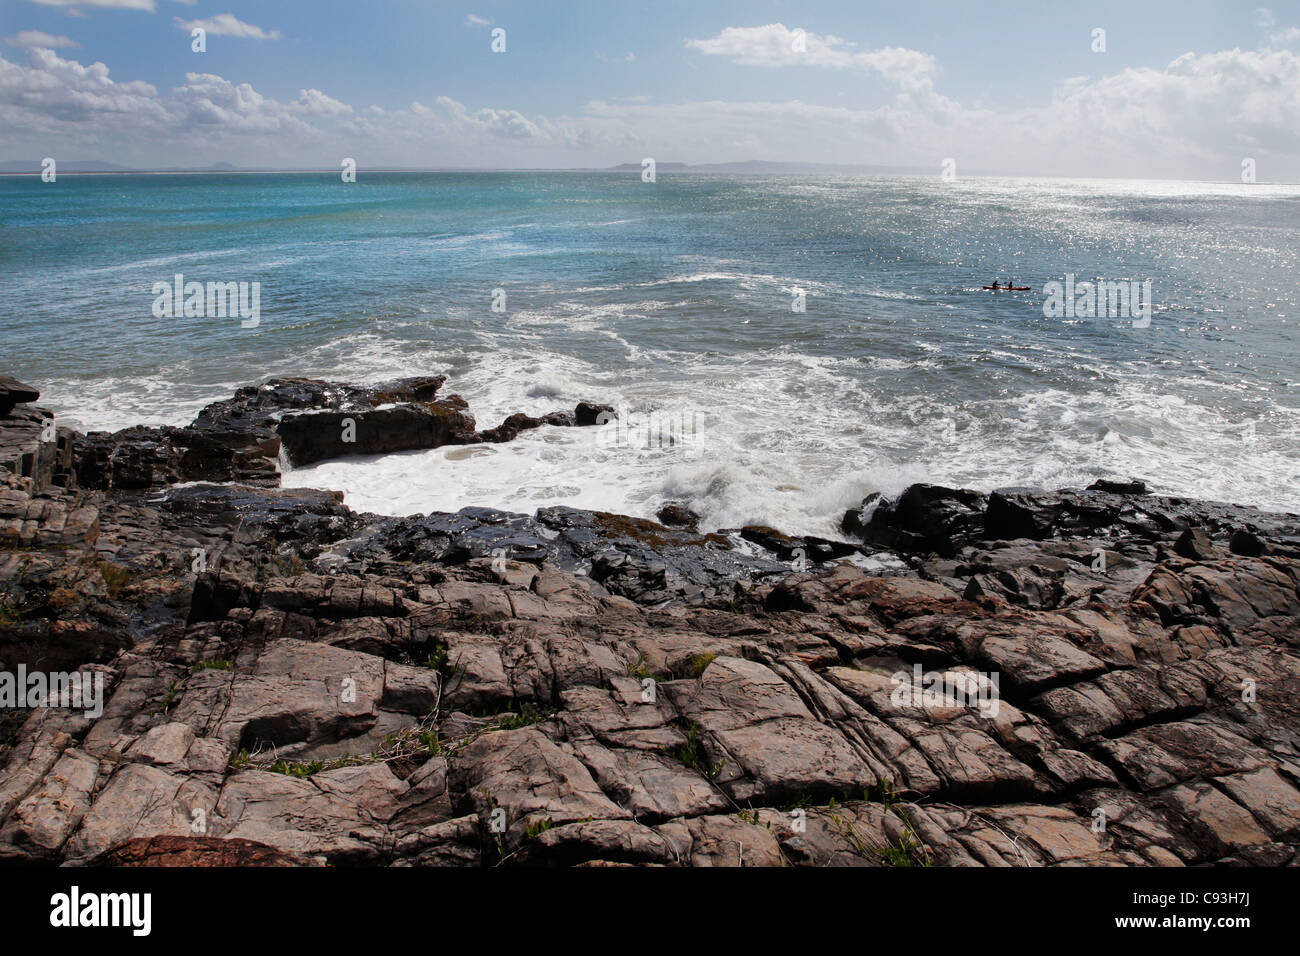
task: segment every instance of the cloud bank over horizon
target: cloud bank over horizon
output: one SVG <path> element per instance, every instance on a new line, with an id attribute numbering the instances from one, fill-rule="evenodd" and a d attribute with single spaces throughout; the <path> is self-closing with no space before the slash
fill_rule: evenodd
<path id="1" fill-rule="evenodd" d="M 1130 66 L 1090 76 L 1064 77 L 1030 103 L 995 105 L 945 88 L 943 61 L 925 50 L 870 44 L 778 23 L 730 26 L 679 41 L 688 67 L 788 78 L 789 96 L 716 96 L 702 84 L 700 96 L 611 95 L 576 97 L 562 112 L 524 109 L 486 94 L 477 103 L 439 91 L 436 75 L 423 83 L 430 93 L 397 105 L 381 105 L 331 87 L 326 65 L 293 95 L 268 96 L 240 77 L 202 70 L 185 71 L 170 88 L 130 77 L 133 66 L 78 59 L 76 36 L 15 29 L 4 42 L 18 52 L 0 55 L 0 124 L 6 131 L 3 160 L 51 155 L 145 166 L 197 165 L 220 159 L 247 166 L 333 168 L 347 155 L 368 166 L 601 167 L 643 158 L 694 163 L 764 160 L 933 167 L 952 156 L 960 169 L 1018 174 L 1236 179 L 1243 157 L 1256 159 L 1261 181 L 1300 180 L 1300 53 L 1300 31 L 1261 9 L 1257 46 L 1185 53 L 1158 67 Z M 222 14 L 175 22 L 175 27 L 205 26 L 209 33 L 266 49 L 294 39 L 287 29 L 268 29 Z M 846 105 L 800 95 L 802 78 L 826 73 L 879 87 L 878 106 Z M 593 53 L 609 69 L 638 69 L 648 58 L 628 49 L 626 54 Z M 463 28 L 485 38 L 493 21 L 474 13 L 460 13 Z M 79 5 L 154 10 L 147 0 L 103 0 Z"/>

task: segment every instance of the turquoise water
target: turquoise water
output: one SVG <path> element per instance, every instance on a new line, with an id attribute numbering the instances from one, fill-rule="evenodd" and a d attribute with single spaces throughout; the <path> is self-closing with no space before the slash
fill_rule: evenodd
<path id="1" fill-rule="evenodd" d="M 0 177 L 0 267 L 5 289 L 0 338 L 3 370 L 44 388 L 43 401 L 79 428 L 116 428 L 145 421 L 179 423 L 236 386 L 283 374 L 366 381 L 414 373 L 445 372 L 486 428 L 511 411 L 545 412 L 585 399 L 624 405 L 627 414 L 703 422 L 695 454 L 602 445 L 591 435 L 547 430 L 506 446 L 330 463 L 288 474 L 285 482 L 345 488 L 354 507 L 401 513 L 482 504 L 527 511 L 556 502 L 650 515 L 664 499 L 689 500 L 713 527 L 760 520 L 795 531 L 830 531 L 843 508 L 867 493 L 925 479 L 985 488 L 1008 484 L 1073 485 L 1104 474 L 1133 474 L 1164 491 L 1300 510 L 1300 188 L 1160 182 L 661 175 L 649 185 L 636 173 L 363 173 L 354 185 L 331 175 L 205 175 Z M 1044 318 L 1042 285 L 1065 278 L 1152 281 L 1153 315 L 1146 329 L 1125 318 Z M 246 330 L 237 318 L 155 318 L 153 283 L 185 280 L 260 283 L 261 324 Z M 980 289 L 995 277 L 1034 287 L 1032 292 L 991 294 Z M 506 312 L 492 312 L 493 289 L 505 290 Z M 791 311 L 795 288 L 805 291 L 806 312 Z"/>

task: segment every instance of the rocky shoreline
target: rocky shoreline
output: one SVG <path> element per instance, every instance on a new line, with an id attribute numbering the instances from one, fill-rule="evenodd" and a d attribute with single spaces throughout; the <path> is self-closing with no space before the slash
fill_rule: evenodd
<path id="1" fill-rule="evenodd" d="M 874 496 L 844 516 L 845 540 L 791 537 L 762 526 L 701 534 L 681 506 L 649 520 L 562 507 L 523 516 L 481 508 L 401 518 L 352 513 L 337 492 L 279 488 L 279 464 L 514 438 L 525 428 L 600 427 L 612 409 L 588 402 L 538 418 L 517 414 L 484 431 L 439 377 L 369 387 L 290 379 L 248 388 L 203 410 L 191 425 L 83 435 L 56 424 L 34 388 L 0 377 L 0 669 L 102 675 L 103 708 L 0 708 L 0 860 L 11 865 L 982 865 L 1287 865 L 1300 860 L 1300 517 L 1148 494 L 1140 481 L 1099 482 L 1087 490 L 978 492 L 915 484 L 892 502 Z"/>

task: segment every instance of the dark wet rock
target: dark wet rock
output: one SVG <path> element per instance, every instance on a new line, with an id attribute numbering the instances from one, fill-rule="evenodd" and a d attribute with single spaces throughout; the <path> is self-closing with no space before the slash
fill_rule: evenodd
<path id="1" fill-rule="evenodd" d="M 1244 529 L 1240 529 L 1233 532 L 1229 544 L 1230 549 L 1234 554 L 1252 557 L 1258 557 L 1264 554 L 1267 549 L 1267 544 L 1252 532 Z"/>
<path id="2" fill-rule="evenodd" d="M 1144 481 L 1133 479 L 1125 481 L 1120 481 L 1108 479 L 1101 479 L 1088 486 L 1087 491 L 1100 491 L 1120 495 L 1143 495 L 1147 493 L 1147 487 Z"/>
<path id="3" fill-rule="evenodd" d="M 288 415 L 281 419 L 277 431 L 290 462 L 295 465 L 303 465 L 351 454 L 378 454 L 476 442 L 474 418 L 466 413 L 464 405 L 450 400 L 384 408 L 367 411 L 340 411 L 306 412 Z"/>
<path id="4" fill-rule="evenodd" d="M 574 411 L 575 424 L 579 426 L 588 426 L 604 424 L 617 418 L 614 407 L 610 405 L 581 402 L 576 407 Z"/>
<path id="5" fill-rule="evenodd" d="M 698 529 L 699 515 L 685 506 L 677 503 L 667 503 L 657 512 L 656 517 L 663 525 L 676 528 L 682 528 L 693 531 Z"/>
<path id="6" fill-rule="evenodd" d="M 446 377 L 415 377 L 364 387 L 307 379 L 278 379 L 237 390 L 233 398 L 207 405 L 187 427 L 134 427 L 111 434 L 100 432 L 78 437 L 73 454 L 77 481 L 84 487 L 104 489 L 145 489 L 192 481 L 235 482 L 273 487 L 279 484 L 278 460 L 282 454 L 291 464 L 299 466 L 348 455 L 370 455 L 472 443 L 512 441 L 523 430 L 537 427 L 597 424 L 597 417 L 611 407 L 581 403 L 574 413 L 556 411 L 538 419 L 521 414 L 510 415 L 500 426 L 480 433 L 464 399 L 456 395 L 438 396 Z"/>
<path id="7" fill-rule="evenodd" d="M 1188 528 L 1180 534 L 1174 545 L 1174 550 L 1179 556 L 1196 561 L 1213 560 L 1217 554 L 1214 544 L 1208 535 L 1198 529 Z"/>
<path id="8" fill-rule="evenodd" d="M 786 561 L 794 562 L 799 570 L 813 565 L 824 563 L 856 553 L 858 549 L 847 542 L 831 540 L 814 536 L 790 536 L 768 526 L 748 526 L 741 529 L 740 534 L 743 539 L 755 543 Z"/>
<path id="9" fill-rule="evenodd" d="M 7 375 L 0 375 L 0 418 L 7 417 L 16 405 L 30 403 L 37 401 L 40 395 L 39 390 L 24 384 Z"/>
<path id="10" fill-rule="evenodd" d="M 589 426 L 603 424 L 614 416 L 612 406 L 580 403 L 574 412 L 557 411 L 538 417 L 529 416 L 522 413 L 515 413 L 507 417 L 499 426 L 479 432 L 474 440 L 483 442 L 500 443 L 514 440 L 521 432 L 549 425 L 555 427 Z M 606 418 L 601 418 L 602 413 L 607 413 Z"/>
<path id="11" fill-rule="evenodd" d="M 861 527 L 861 538 L 868 544 L 904 553 L 933 552 L 950 557 L 963 545 L 982 537 L 987 497 L 981 493 L 926 484 L 911 485 L 895 502 L 868 498 L 860 511 L 845 516 L 844 528 Z M 870 508 L 870 518 L 863 521 L 861 515 Z"/>
<path id="12" fill-rule="evenodd" d="M 1006 540 L 1025 538 L 1040 540 L 1049 536 L 1061 510 L 1059 502 L 1030 493 L 994 492 L 989 499 L 985 519 L 985 538 Z"/>
<path id="13" fill-rule="evenodd" d="M 507 417 L 500 425 L 495 428 L 482 431 L 478 436 L 480 441 L 498 443 L 510 441 L 517 437 L 521 431 L 538 428 L 545 424 L 544 419 L 528 416 L 522 413 L 516 413 Z"/>

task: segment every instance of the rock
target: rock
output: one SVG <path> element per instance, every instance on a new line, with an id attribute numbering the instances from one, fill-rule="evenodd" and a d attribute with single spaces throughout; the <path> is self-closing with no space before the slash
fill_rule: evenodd
<path id="1" fill-rule="evenodd" d="M 391 840 L 386 824 L 401 808 L 400 799 L 407 788 L 384 764 L 348 767 L 321 772 L 306 780 L 257 770 L 237 773 L 225 783 L 213 814 L 220 820 L 218 836 L 250 840 L 272 846 L 285 852 L 309 856 L 320 855 L 334 865 L 373 865 L 381 861 Z"/>
<path id="2" fill-rule="evenodd" d="M 618 417 L 613 406 L 586 402 L 580 402 L 575 408 L 573 415 L 575 424 L 583 427 L 604 424 Z"/>
<path id="3" fill-rule="evenodd" d="M 142 763 L 166 767 L 182 767 L 186 755 L 196 739 L 192 730 L 184 723 L 174 722 L 155 726 L 127 749 L 126 756 Z"/>
<path id="4" fill-rule="evenodd" d="M 282 450 L 292 465 L 303 465 L 347 455 L 379 454 L 460 444 L 512 441 L 522 430 L 547 425 L 595 425 L 600 414 L 613 411 L 610 406 L 581 403 L 575 413 L 553 412 L 539 419 L 516 413 L 496 428 L 479 433 L 463 399 L 455 395 L 437 397 L 446 377 L 408 378 L 365 388 L 310 379 L 279 379 L 238 390 L 233 398 L 206 406 L 190 425 L 179 428 L 131 428 L 112 434 L 98 432 L 79 438 L 75 452 L 77 481 L 87 488 L 143 489 L 194 481 L 240 482 L 274 487 L 279 483 L 278 458 Z"/>
<path id="5" fill-rule="evenodd" d="M 51 485 L 66 486 L 72 482 L 74 432 L 55 424 L 53 413 L 38 407 L 20 407 L 0 416 L 0 472 L 6 472 L 22 480 L 17 483 L 37 494 L 44 493 Z"/>
<path id="6" fill-rule="evenodd" d="M 501 836 L 514 849 L 524 840 L 530 827 L 570 823 L 589 819 L 618 820 L 630 819 L 630 813 L 607 798 L 580 761 L 532 727 L 483 734 L 453 757 L 447 778 L 456 808 L 476 811 L 489 827 L 493 812 L 501 809 Z"/>
<path id="7" fill-rule="evenodd" d="M 699 515 L 683 505 L 676 503 L 667 503 L 656 514 L 657 519 L 664 525 L 670 527 L 679 527 L 694 531 L 698 529 Z"/>
<path id="8" fill-rule="evenodd" d="M 666 841 L 673 856 L 680 864 L 696 867 L 752 867 L 781 866 L 784 862 L 776 836 L 764 826 L 739 819 L 732 815 L 711 815 L 671 821 L 658 827 L 658 831 Z"/>
<path id="9" fill-rule="evenodd" d="M 989 498 L 985 518 L 984 533 L 987 538 L 1008 540 L 1024 538 L 1039 540 L 1050 536 L 1052 528 L 1059 514 L 1059 505 L 1055 502 L 1037 495 L 1011 492 L 994 492 Z"/>
<path id="10" fill-rule="evenodd" d="M 220 839 L 209 837 L 155 836 L 129 840 L 111 849 L 88 864 L 92 866 L 133 867 L 287 867 L 316 865 L 316 860 L 279 850 L 270 846 L 243 839 Z"/>
<path id="11" fill-rule="evenodd" d="M 783 560 L 796 562 L 796 566 L 805 567 L 813 563 L 821 563 L 856 553 L 858 549 L 850 544 L 812 536 L 792 537 L 766 526 L 748 526 L 741 529 L 740 536 L 776 554 Z"/>
<path id="12" fill-rule="evenodd" d="M 1188 528 L 1182 532 L 1175 543 L 1174 550 L 1179 556 L 1195 561 L 1204 561 L 1213 560 L 1216 556 L 1216 551 L 1212 542 L 1208 535 L 1198 529 Z"/>
<path id="13" fill-rule="evenodd" d="M 655 830 L 631 820 L 590 820 L 548 828 L 521 848 L 519 859 L 521 863 L 544 863 L 548 865 L 574 865 L 590 861 L 634 863 L 666 864 L 674 861 L 673 848 L 667 839 Z"/>
<path id="14" fill-rule="evenodd" d="M 450 444 L 466 444 L 476 440 L 474 419 L 455 403 L 448 401 L 406 405 L 363 411 L 317 411 L 287 415 L 281 419 L 277 431 L 291 462 L 298 466 L 352 454 L 380 454 L 406 450 L 434 448 Z"/>
<path id="15" fill-rule="evenodd" d="M 950 557 L 963 545 L 981 536 L 987 499 L 983 494 L 927 484 L 916 484 L 906 489 L 896 502 L 876 502 L 867 522 L 846 515 L 845 527 L 862 526 L 861 536 L 866 543 L 907 553 L 934 552 Z M 873 500 L 869 498 L 862 504 L 864 514 Z"/>
<path id="16" fill-rule="evenodd" d="M 1147 493 L 1147 488 L 1145 482 L 1135 479 L 1130 479 L 1126 481 L 1119 481 L 1107 479 L 1100 479 L 1088 486 L 1087 491 L 1100 491 L 1112 494 L 1123 495 L 1143 495 Z"/>
<path id="17" fill-rule="evenodd" d="M 7 375 L 0 375 L 0 418 L 7 417 L 16 405 L 35 402 L 39 399 L 40 392 L 36 389 L 26 385 Z"/>
<path id="18" fill-rule="evenodd" d="M 1231 551 L 1235 554 L 1251 557 L 1258 557 L 1264 554 L 1268 546 L 1253 532 L 1244 529 L 1240 529 L 1232 533 L 1229 545 Z"/>

